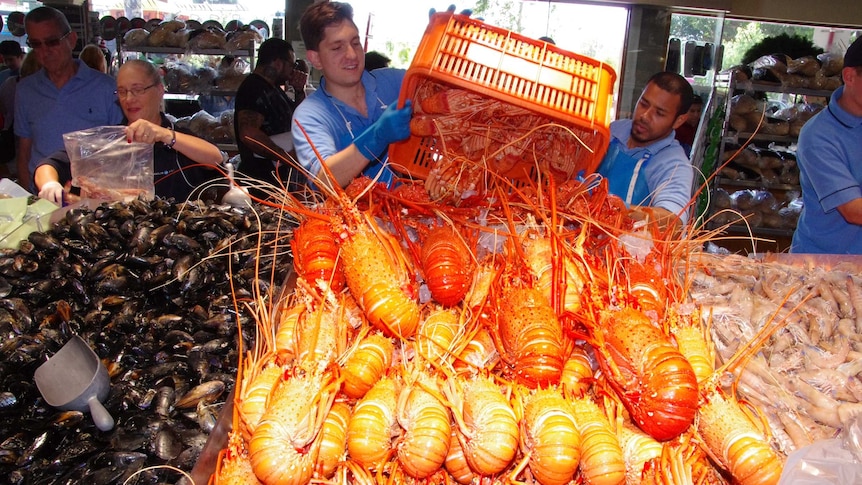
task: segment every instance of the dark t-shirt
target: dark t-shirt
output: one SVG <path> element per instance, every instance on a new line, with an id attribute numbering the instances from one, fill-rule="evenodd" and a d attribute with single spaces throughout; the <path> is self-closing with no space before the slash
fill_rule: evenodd
<path id="1" fill-rule="evenodd" d="M 200 195 L 200 190 L 194 190 L 215 178 L 222 177 L 221 173 L 217 170 L 200 166 L 192 166 L 195 162 L 176 150 L 169 148 L 163 143 L 158 142 L 154 144 L 154 168 L 155 194 L 166 199 L 172 197 L 178 202 L 185 201 L 191 194 L 193 199 Z M 163 112 L 161 126 L 170 128 L 171 124 Z M 175 130 L 187 134 L 194 136 L 189 130 Z M 122 124 L 128 124 L 125 119 Z"/>
<path id="2" fill-rule="evenodd" d="M 278 182 L 272 174 L 274 170 L 273 160 L 262 158 L 254 154 L 247 144 L 242 140 L 238 131 L 239 113 L 244 110 L 253 111 L 262 115 L 263 119 L 262 131 L 269 136 L 280 134 L 290 131 L 292 117 L 295 105 L 283 90 L 273 86 L 262 77 L 254 73 L 250 73 L 238 88 L 235 99 L 235 112 L 234 129 L 241 161 L 238 171 L 245 175 L 277 186 Z M 284 170 L 280 170 L 282 181 L 287 175 L 287 166 Z M 303 179 L 294 178 L 295 181 Z"/>
<path id="3" fill-rule="evenodd" d="M 691 151 L 696 133 L 696 127 L 691 126 L 684 122 L 680 127 L 675 130 L 675 137 L 683 147 L 683 148 L 689 157 Z"/>

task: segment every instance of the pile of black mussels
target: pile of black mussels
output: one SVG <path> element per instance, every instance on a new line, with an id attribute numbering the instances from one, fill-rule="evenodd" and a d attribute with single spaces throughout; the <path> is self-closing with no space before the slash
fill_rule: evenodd
<path id="1" fill-rule="evenodd" d="M 258 295 L 275 295 L 290 275 L 292 264 L 288 245 L 295 223 L 279 210 L 258 206 L 244 210 L 204 202 L 180 203 L 158 199 L 71 209 L 47 231 L 33 233 L 15 249 L 0 252 L 0 484 L 70 484 L 177 483 L 183 475 L 163 465 L 191 471 L 234 385 L 239 352 L 253 344 L 254 323 L 244 302 L 259 303 Z M 112 390 L 104 405 L 117 423 L 111 431 L 101 432 L 87 413 L 54 409 L 45 403 L 34 381 L 34 370 L 58 351 L 74 333 L 88 342 L 109 370 Z"/>

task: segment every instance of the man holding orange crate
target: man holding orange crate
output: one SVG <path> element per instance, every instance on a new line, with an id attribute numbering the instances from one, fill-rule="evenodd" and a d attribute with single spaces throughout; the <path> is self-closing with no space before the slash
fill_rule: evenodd
<path id="1" fill-rule="evenodd" d="M 408 101 L 400 110 L 396 107 L 405 71 L 400 69 L 386 68 L 369 73 L 364 68 L 364 51 L 357 27 L 353 20 L 353 9 L 348 3 L 324 1 L 312 4 L 304 12 L 300 21 L 300 29 L 307 52 L 307 60 L 323 74 L 319 89 L 306 98 L 294 112 L 292 134 L 297 157 L 308 173 L 308 178 L 316 184 L 345 186 L 358 175 L 363 174 L 390 185 L 394 174 L 384 161 L 389 144 L 410 137 L 409 124 L 413 109 Z M 324 162 L 335 180 L 331 180 L 322 167 Z"/>
<path id="2" fill-rule="evenodd" d="M 637 103 L 631 119 L 616 120 L 610 124 L 611 139 L 608 150 L 597 170 L 602 175 L 608 179 L 610 192 L 620 197 L 630 206 L 639 206 L 635 211 L 650 216 L 663 225 L 687 222 L 687 206 L 692 195 L 693 171 L 691 164 L 683 148 L 675 138 L 675 129 L 685 123 L 693 100 L 693 89 L 686 79 L 678 74 L 670 72 L 659 72 L 650 78 Z"/>

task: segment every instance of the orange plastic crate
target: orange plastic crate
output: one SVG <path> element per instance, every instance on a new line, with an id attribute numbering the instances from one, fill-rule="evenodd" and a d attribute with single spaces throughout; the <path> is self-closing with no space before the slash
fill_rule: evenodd
<path id="1" fill-rule="evenodd" d="M 609 137 L 608 127 L 612 100 L 611 94 L 617 75 L 610 66 L 596 60 L 561 49 L 554 45 L 526 37 L 466 16 L 444 12 L 432 17 L 402 85 L 399 106 L 408 98 L 417 106 L 416 89 L 428 81 L 467 90 L 532 111 L 572 130 L 591 150 L 572 142 L 565 170 L 570 175 L 593 172 L 607 148 Z M 441 152 L 433 137 L 412 136 L 407 140 L 390 146 L 389 157 L 395 168 L 419 178 L 425 178 Z M 514 180 L 535 179 L 533 160 L 525 160 L 504 175 Z"/>

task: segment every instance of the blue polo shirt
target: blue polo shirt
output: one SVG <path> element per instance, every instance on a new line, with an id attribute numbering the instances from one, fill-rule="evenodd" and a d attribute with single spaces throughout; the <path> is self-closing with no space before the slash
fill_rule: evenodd
<path id="1" fill-rule="evenodd" d="M 663 208 L 680 216 L 684 223 L 687 219 L 688 211 L 681 213 L 692 197 L 692 187 L 694 175 L 691 163 L 684 150 L 675 137 L 674 131 L 664 138 L 657 140 L 645 147 L 626 148 L 630 138 L 633 121 L 629 119 L 615 120 L 609 126 L 611 137 L 620 140 L 624 148 L 623 152 L 637 160 L 649 154 L 649 159 L 642 171 L 651 195 L 648 205 Z"/>
<path id="2" fill-rule="evenodd" d="M 20 137 L 32 139 L 33 145 L 29 162 L 31 178 L 39 161 L 64 148 L 62 134 L 98 126 L 119 125 L 124 117 L 115 94 L 116 82 L 111 76 L 92 69 L 76 59 L 77 73 L 59 90 L 48 77 L 44 69 L 20 80 L 16 89 L 14 125 L 15 134 Z M 32 185 L 32 180 L 28 180 L 28 185 Z"/>
<path id="3" fill-rule="evenodd" d="M 310 174 L 317 175 L 321 168 L 321 163 L 314 151 L 315 147 L 324 160 L 353 144 L 353 139 L 379 119 L 389 104 L 397 103 L 403 79 L 406 71 L 392 68 L 376 69 L 373 73 L 363 72 L 361 81 L 365 89 L 365 99 L 368 112 L 368 117 L 361 115 L 358 111 L 327 93 L 325 79 L 321 79 L 320 88 L 309 96 L 298 105 L 293 116 L 293 127 L 291 131 L 298 160 Z M 373 178 L 382 170 L 379 181 L 388 184 L 392 182 L 393 172 L 381 162 L 386 160 L 387 152 L 378 154 L 378 160 L 372 160 L 362 173 Z M 312 146 L 297 126 L 297 122 L 304 128 L 312 142 Z"/>
<path id="4" fill-rule="evenodd" d="M 848 223 L 836 208 L 862 196 L 862 117 L 855 116 L 842 109 L 837 102 L 843 94 L 843 86 L 834 91 L 827 107 L 816 115 L 803 126 L 798 140 L 797 161 L 800 172 L 800 182 L 802 191 L 803 207 L 791 245 L 791 253 L 846 254 L 862 254 L 862 226 Z"/>

